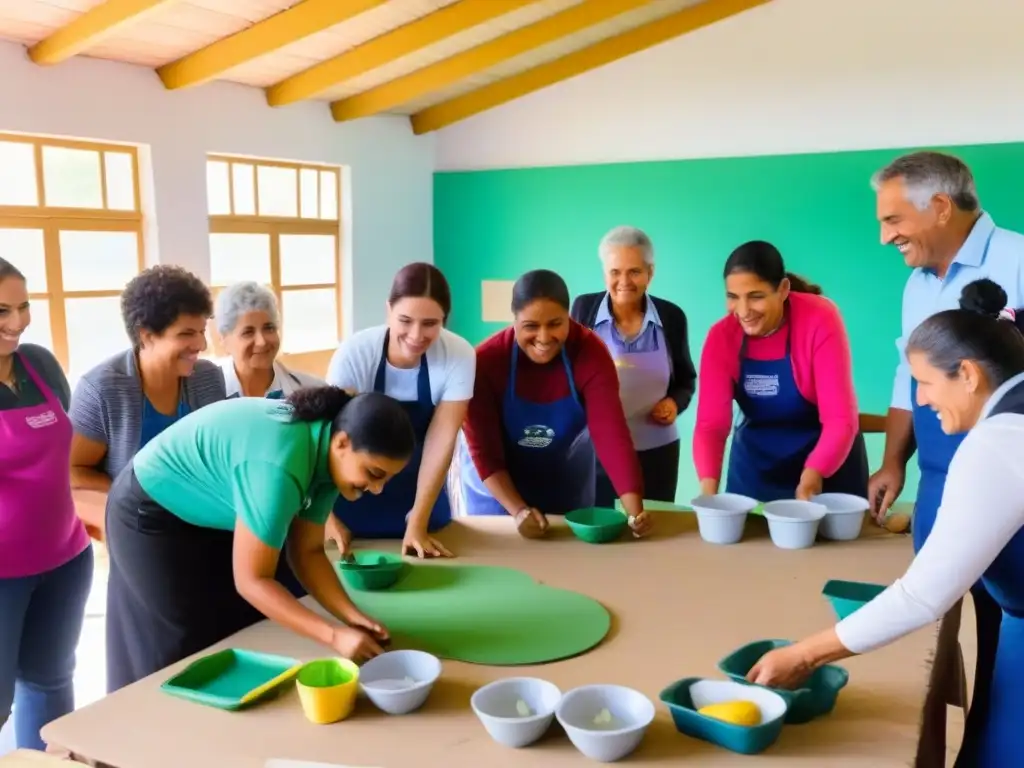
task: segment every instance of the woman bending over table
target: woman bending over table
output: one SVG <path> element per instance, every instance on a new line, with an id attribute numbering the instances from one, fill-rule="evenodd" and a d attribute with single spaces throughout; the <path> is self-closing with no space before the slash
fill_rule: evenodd
<path id="1" fill-rule="evenodd" d="M 324 524 L 339 494 L 351 503 L 367 491 L 376 494 L 404 467 L 415 447 L 415 433 L 400 403 L 378 392 L 353 396 L 335 387 L 301 389 L 282 401 L 254 398 L 230 399 L 204 408 L 166 429 L 137 454 L 111 488 L 107 509 L 110 568 L 107 614 L 108 690 L 116 690 L 220 641 L 266 617 L 319 642 L 345 657 L 360 660 L 379 654 L 388 632 L 376 621 L 360 612 L 346 594 L 324 550 Z M 283 552 L 308 593 L 341 623 L 327 621 L 303 606 L 277 578 Z"/>

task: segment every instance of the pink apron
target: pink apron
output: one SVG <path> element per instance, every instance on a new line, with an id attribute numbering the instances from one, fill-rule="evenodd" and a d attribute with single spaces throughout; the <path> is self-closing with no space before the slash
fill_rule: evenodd
<path id="1" fill-rule="evenodd" d="M 19 360 L 46 400 L 42 405 L 0 411 L 0 579 L 30 576 L 56 569 L 82 553 L 90 543 L 85 528 L 77 516 L 70 486 L 69 464 L 72 425 L 58 399 L 22 356 Z"/>

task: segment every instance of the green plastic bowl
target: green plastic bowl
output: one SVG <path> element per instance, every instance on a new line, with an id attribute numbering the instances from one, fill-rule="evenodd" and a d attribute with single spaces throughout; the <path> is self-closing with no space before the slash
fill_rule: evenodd
<path id="1" fill-rule="evenodd" d="M 628 526 L 628 518 L 626 514 L 615 509 L 594 507 L 575 510 L 565 515 L 565 521 L 577 538 L 589 543 L 606 543 L 617 539 Z"/>
<path id="2" fill-rule="evenodd" d="M 394 585 L 403 573 L 405 562 L 400 556 L 390 553 L 370 551 L 354 553 L 354 562 L 337 561 L 336 566 L 342 580 L 346 586 L 359 591 L 373 591 L 386 589 Z"/>
<path id="3" fill-rule="evenodd" d="M 839 620 L 842 620 L 885 591 L 885 586 L 869 583 L 834 580 L 830 580 L 825 584 L 822 593 L 830 602 Z"/>
<path id="4" fill-rule="evenodd" d="M 829 713 L 834 709 L 840 690 L 846 686 L 849 680 L 849 674 L 846 669 L 835 665 L 825 665 L 815 671 L 803 687 L 793 690 L 769 688 L 790 702 L 786 722 L 792 724 L 805 723 Z M 772 639 L 753 642 L 738 649 L 721 660 L 718 665 L 719 670 L 737 682 L 746 683 L 746 675 L 763 655 L 774 649 L 790 645 L 792 641 Z"/>

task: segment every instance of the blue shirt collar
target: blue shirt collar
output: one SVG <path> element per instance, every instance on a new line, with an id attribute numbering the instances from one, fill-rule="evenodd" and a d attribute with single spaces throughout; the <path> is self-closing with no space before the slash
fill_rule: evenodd
<path id="1" fill-rule="evenodd" d="M 996 227 L 993 219 L 988 213 L 982 212 L 968 236 L 958 252 L 952 263 L 964 266 L 979 267 L 983 265 L 989 240 Z"/>
<path id="2" fill-rule="evenodd" d="M 644 317 L 641 328 L 641 334 L 651 323 L 662 328 L 662 322 L 654 303 L 650 298 L 649 295 L 645 295 L 643 300 L 646 306 Z M 606 322 L 612 322 L 613 319 L 609 308 L 610 302 L 610 296 L 606 291 L 601 299 L 594 322 L 595 327 Z"/>

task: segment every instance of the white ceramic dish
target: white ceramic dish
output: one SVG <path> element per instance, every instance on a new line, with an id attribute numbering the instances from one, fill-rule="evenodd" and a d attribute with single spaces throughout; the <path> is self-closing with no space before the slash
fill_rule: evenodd
<path id="1" fill-rule="evenodd" d="M 830 540 L 845 541 L 857 539 L 862 531 L 864 515 L 871 508 L 868 499 L 851 494 L 837 493 L 825 493 L 812 497 L 812 501 L 824 505 L 828 511 L 821 522 L 819 532 L 822 537 Z"/>
<path id="2" fill-rule="evenodd" d="M 788 708 L 784 699 L 778 694 L 766 688 L 738 683 L 732 681 L 702 680 L 690 686 L 689 691 L 694 710 L 697 710 L 708 705 L 734 701 L 748 701 L 757 705 L 761 714 L 761 726 L 785 716 Z"/>
<path id="3" fill-rule="evenodd" d="M 638 747 L 655 715 L 655 707 L 652 701 L 638 691 L 623 686 L 598 684 L 584 686 L 571 690 L 564 695 L 556 711 L 556 717 L 574 745 L 584 756 L 599 762 L 615 762 L 630 754 Z"/>
<path id="4" fill-rule="evenodd" d="M 560 689 L 552 683 L 538 678 L 517 677 L 499 680 L 486 685 L 477 690 L 471 698 L 471 707 L 489 735 L 498 743 L 511 748 L 521 748 L 533 743 L 546 733 L 554 719 L 556 709 L 562 697 Z"/>
<path id="5" fill-rule="evenodd" d="M 437 657 L 421 651 L 411 650 L 399 650 L 384 653 L 366 662 L 360 669 L 360 687 L 370 701 L 381 710 L 390 714 L 402 715 L 417 710 L 424 704 L 441 672 L 441 662 Z"/>
<path id="6" fill-rule="evenodd" d="M 723 493 L 712 495 L 701 495 L 691 501 L 691 506 L 697 517 L 700 536 L 706 542 L 723 545 L 735 544 L 742 539 L 748 515 L 759 504 L 755 499 L 738 494 Z"/>
<path id="7" fill-rule="evenodd" d="M 768 522 L 771 539 L 776 546 L 783 549 L 803 549 L 813 545 L 822 519 L 826 516 L 827 509 L 824 505 L 812 502 L 799 500 L 778 500 L 764 504 L 764 515 Z"/>

